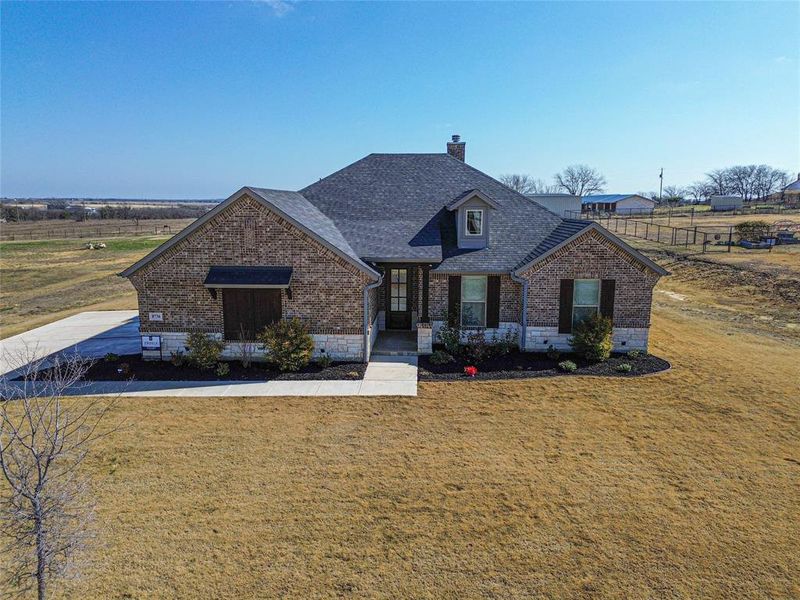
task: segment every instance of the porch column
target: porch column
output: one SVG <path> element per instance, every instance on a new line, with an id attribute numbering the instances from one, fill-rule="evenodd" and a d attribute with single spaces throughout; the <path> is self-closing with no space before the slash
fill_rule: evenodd
<path id="1" fill-rule="evenodd" d="M 429 316 L 429 277 L 430 265 L 424 265 L 422 268 L 422 309 L 421 322 L 426 323 L 430 323 Z"/>

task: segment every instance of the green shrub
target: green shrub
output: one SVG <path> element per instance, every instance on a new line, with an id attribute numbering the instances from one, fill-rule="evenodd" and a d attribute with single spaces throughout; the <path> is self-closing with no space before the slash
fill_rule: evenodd
<path id="1" fill-rule="evenodd" d="M 332 364 L 333 360 L 329 354 L 321 354 L 316 360 L 316 364 L 322 368 L 327 368 Z"/>
<path id="2" fill-rule="evenodd" d="M 552 344 L 548 346 L 548 348 L 546 354 L 548 358 L 548 359 L 556 361 L 560 358 L 560 353 Z"/>
<path id="3" fill-rule="evenodd" d="M 612 349 L 612 324 L 610 319 L 597 314 L 577 324 L 574 330 L 573 335 L 568 341 L 577 354 L 593 362 L 602 362 L 610 357 Z"/>
<path id="4" fill-rule="evenodd" d="M 210 370 L 215 368 L 220 358 L 224 345 L 223 340 L 217 340 L 204 333 L 192 333 L 188 336 L 187 343 L 188 352 L 187 359 L 193 365 L 204 370 Z"/>
<path id="5" fill-rule="evenodd" d="M 641 350 L 635 349 L 628 351 L 627 355 L 629 358 L 635 360 L 642 357 L 643 354 Z"/>
<path id="6" fill-rule="evenodd" d="M 492 342 L 494 346 L 494 354 L 500 356 L 508 355 L 513 351 L 518 349 L 518 337 L 515 331 L 508 330 L 506 333 L 499 337 L 495 337 Z"/>
<path id="7" fill-rule="evenodd" d="M 558 364 L 559 369 L 565 372 L 573 372 L 577 371 L 577 364 L 570 360 L 565 360 Z"/>
<path id="8" fill-rule="evenodd" d="M 760 241 L 761 237 L 769 233 L 770 228 L 770 224 L 765 221 L 754 220 L 752 221 L 746 221 L 736 224 L 734 228 L 740 239 L 755 242 Z"/>
<path id="9" fill-rule="evenodd" d="M 230 372 L 230 367 L 228 363 L 224 362 L 219 362 L 215 372 L 218 377 L 222 378 L 228 376 Z"/>
<path id="10" fill-rule="evenodd" d="M 289 320 L 280 320 L 266 327 L 258 336 L 258 341 L 264 345 L 267 360 L 275 364 L 280 371 L 297 371 L 309 364 L 314 346 L 313 339 L 309 333 L 305 324 L 296 317 Z"/>
<path id="11" fill-rule="evenodd" d="M 617 366 L 616 369 L 617 372 L 626 373 L 630 372 L 632 370 L 632 366 L 630 364 L 626 363 L 622 363 Z"/>
<path id="12" fill-rule="evenodd" d="M 461 336 L 460 328 L 454 325 L 450 325 L 448 320 L 440 329 L 438 333 L 439 339 L 447 352 L 452 355 L 458 354 L 460 350 Z"/>
<path id="13" fill-rule="evenodd" d="M 111 352 L 110 352 L 105 355 L 104 360 L 106 362 L 117 362 L 119 359 L 119 355 L 115 353 Z"/>
<path id="14" fill-rule="evenodd" d="M 429 360 L 433 364 L 437 365 L 446 364 L 454 361 L 454 357 L 446 351 L 436 350 L 431 355 Z"/>
<path id="15" fill-rule="evenodd" d="M 471 362 L 476 363 L 480 363 L 492 357 L 496 351 L 496 347 L 487 340 L 483 330 L 473 330 L 468 333 L 466 343 L 462 349 L 464 356 Z"/>

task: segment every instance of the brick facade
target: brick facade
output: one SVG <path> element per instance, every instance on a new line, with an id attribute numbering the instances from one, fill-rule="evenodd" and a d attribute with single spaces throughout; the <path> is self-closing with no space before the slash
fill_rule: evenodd
<path id="1" fill-rule="evenodd" d="M 520 275 L 529 281 L 528 307 L 528 327 L 558 327 L 560 279 L 615 279 L 614 327 L 640 329 L 649 327 L 652 296 L 652 290 L 660 277 L 596 231 L 589 231 Z"/>
<path id="2" fill-rule="evenodd" d="M 282 290 L 282 318 L 298 317 L 308 322 L 311 333 L 320 336 L 340 335 L 347 336 L 363 334 L 363 290 L 372 280 L 362 271 L 249 196 L 243 196 L 175 246 L 157 257 L 129 278 L 138 292 L 141 333 L 180 332 L 185 333 L 197 331 L 212 333 L 222 332 L 223 327 L 222 292 L 214 299 L 202 283 L 211 265 L 289 266 L 293 268 L 290 297 L 286 290 Z M 149 322 L 150 312 L 160 312 L 163 316 L 163 322 Z"/>
<path id="3" fill-rule="evenodd" d="M 211 265 L 292 266 L 290 293 L 282 289 L 282 318 L 299 317 L 308 323 L 316 345 L 315 355 L 323 351 L 335 358 L 359 359 L 363 357 L 363 291 L 373 281 L 368 275 L 254 199 L 244 195 L 172 248 L 166 250 L 129 277 L 138 293 L 142 335 L 162 335 L 165 345 L 164 359 L 172 349 L 180 349 L 188 333 L 198 331 L 221 336 L 223 329 L 222 289 L 215 299 L 202 284 Z M 529 282 L 526 346 L 528 350 L 544 350 L 550 344 L 567 349 L 569 335 L 558 333 L 560 279 L 615 279 L 614 324 L 615 349 L 647 348 L 653 287 L 660 276 L 592 229 L 521 274 Z M 522 286 L 506 274 L 500 275 L 500 327 L 486 331 L 487 336 L 521 332 Z M 418 334 L 426 353 L 445 319 L 448 305 L 448 274 L 429 273 L 429 322 Z M 368 311 L 370 347 L 384 322 L 387 279 L 380 287 L 369 291 Z M 409 266 L 413 329 L 422 315 L 422 267 Z M 149 322 L 150 313 L 162 313 L 163 321 Z"/>
<path id="4" fill-rule="evenodd" d="M 509 274 L 500 275 L 500 321 L 519 323 L 521 315 L 521 305 L 522 289 L 520 284 L 512 280 Z M 448 275 L 431 272 L 429 283 L 429 309 L 431 321 L 443 321 L 447 312 L 448 304 Z"/>

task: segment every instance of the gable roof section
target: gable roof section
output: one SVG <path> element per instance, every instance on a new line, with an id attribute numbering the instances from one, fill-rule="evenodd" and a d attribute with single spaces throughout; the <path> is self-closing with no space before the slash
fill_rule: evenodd
<path id="1" fill-rule="evenodd" d="M 230 205 L 246 195 L 251 196 L 335 253 L 377 280 L 380 275 L 362 261 L 329 218 L 324 215 L 298 192 L 258 188 L 244 187 L 147 255 L 123 271 L 118 275 L 128 277 L 169 249 L 177 245 L 206 223 L 222 212 Z"/>
<path id="2" fill-rule="evenodd" d="M 493 200 L 479 190 L 473 189 L 465 192 L 457 197 L 446 206 L 448 210 L 453 211 L 457 209 L 466 202 L 474 198 L 478 198 L 479 199 L 492 208 L 498 208 L 498 204 Z"/>
<path id="3" fill-rule="evenodd" d="M 589 195 L 582 198 L 582 204 L 601 203 L 608 203 L 615 204 L 620 201 L 630 198 L 640 198 L 649 202 L 656 203 L 654 200 L 645 197 L 638 194 L 601 194 L 599 195 Z"/>
<path id="4" fill-rule="evenodd" d="M 387 261 L 396 260 L 438 263 L 437 271 L 508 272 L 561 223 L 561 218 L 489 176 L 463 162 L 444 154 L 372 154 L 301 190 L 301 194 L 330 218 L 358 255 L 364 260 Z M 480 249 L 458 249 L 455 218 L 447 206 L 471 190 L 478 190 L 497 205 L 489 226 L 489 245 Z"/>
<path id="5" fill-rule="evenodd" d="M 512 270 L 517 275 L 544 259 L 563 247 L 590 231 L 595 231 L 612 243 L 624 251 L 638 262 L 661 276 L 669 275 L 668 271 L 630 246 L 601 226 L 594 222 L 569 219 L 564 219 L 564 223 L 558 228 Z"/>

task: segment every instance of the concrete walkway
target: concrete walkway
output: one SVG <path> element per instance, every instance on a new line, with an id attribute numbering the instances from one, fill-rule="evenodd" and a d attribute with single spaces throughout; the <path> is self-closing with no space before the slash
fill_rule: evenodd
<path id="1" fill-rule="evenodd" d="M 363 380 L 291 381 L 142 381 L 120 382 L 88 382 L 70 389 L 70 395 L 109 395 L 158 397 L 193 396 L 243 397 L 252 396 L 417 396 L 417 356 L 373 356 L 367 367 Z M 19 359 L 33 352 L 39 358 L 62 352 L 76 352 L 87 358 L 101 358 L 110 352 L 121 355 L 139 353 L 141 349 L 137 311 L 93 311 L 81 313 L 0 341 L 0 377 L 14 378 L 16 370 L 22 366 Z"/>
<path id="2" fill-rule="evenodd" d="M 88 358 L 100 358 L 111 352 L 122 355 L 136 353 L 141 350 L 139 332 L 138 312 L 134 310 L 122 310 L 118 311 L 87 311 L 0 341 L 0 376 L 8 374 L 22 366 L 20 359 L 24 357 L 31 358 L 33 352 L 36 358 L 41 358 L 60 352 L 76 352 Z"/>
<path id="3" fill-rule="evenodd" d="M 169 397 L 232 397 L 293 396 L 417 396 L 417 357 L 392 357 L 379 356 L 369 363 L 363 380 L 284 381 L 276 380 L 260 382 L 252 381 L 141 381 L 119 382 L 88 382 L 69 389 L 67 394 L 76 396 Z"/>

